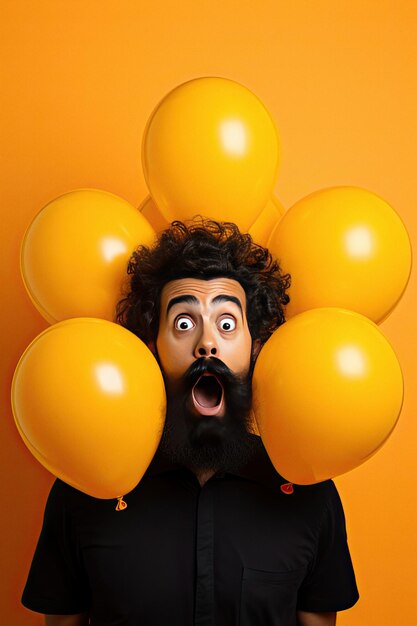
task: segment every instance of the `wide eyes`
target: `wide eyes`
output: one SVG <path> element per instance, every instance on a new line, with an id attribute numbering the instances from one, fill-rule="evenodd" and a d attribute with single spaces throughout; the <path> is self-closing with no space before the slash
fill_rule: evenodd
<path id="1" fill-rule="evenodd" d="M 221 330 L 225 332 L 230 332 L 236 329 L 236 322 L 234 318 L 232 317 L 223 317 L 218 324 Z"/>
<path id="2" fill-rule="evenodd" d="M 179 316 L 175 321 L 175 328 L 180 331 L 187 331 L 194 327 L 194 324 L 190 318 Z"/>
<path id="3" fill-rule="evenodd" d="M 195 327 L 195 323 L 188 317 L 183 316 L 179 316 L 174 323 L 175 329 L 181 332 L 188 331 Z M 236 327 L 236 321 L 233 317 L 227 316 L 221 318 L 217 325 L 221 331 L 228 333 L 234 331 Z"/>

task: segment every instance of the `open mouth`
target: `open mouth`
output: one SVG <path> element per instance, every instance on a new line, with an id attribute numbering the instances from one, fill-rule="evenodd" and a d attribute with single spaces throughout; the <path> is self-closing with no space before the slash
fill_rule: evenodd
<path id="1" fill-rule="evenodd" d="M 205 374 L 199 378 L 199 379 L 192 389 L 192 397 L 195 409 L 202 415 L 216 415 L 223 409 L 223 387 L 218 379 L 213 375 L 209 374 Z"/>

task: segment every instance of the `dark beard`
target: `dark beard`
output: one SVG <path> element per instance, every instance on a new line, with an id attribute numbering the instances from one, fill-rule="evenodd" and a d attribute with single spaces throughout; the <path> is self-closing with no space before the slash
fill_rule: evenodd
<path id="1" fill-rule="evenodd" d="M 235 376 L 224 363 L 215 357 L 203 358 L 195 361 L 186 372 L 180 384 L 173 389 L 167 384 L 167 407 L 166 420 L 159 450 L 172 462 L 196 470 L 233 471 L 246 464 L 259 447 L 259 439 L 249 432 L 250 416 L 252 401 L 252 382 L 253 362 L 247 376 L 241 377 Z M 225 412 L 222 417 L 197 415 L 189 408 L 192 389 L 201 376 L 206 373 L 213 374 L 221 381 L 224 393 Z"/>

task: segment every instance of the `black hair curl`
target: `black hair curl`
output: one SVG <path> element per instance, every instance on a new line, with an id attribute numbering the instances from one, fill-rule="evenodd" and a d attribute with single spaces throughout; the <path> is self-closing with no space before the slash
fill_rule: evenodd
<path id="1" fill-rule="evenodd" d="M 161 291 L 165 284 L 176 279 L 189 278 L 208 280 L 221 277 L 233 279 L 240 283 L 246 293 L 248 326 L 253 340 L 259 339 L 262 345 L 285 320 L 284 307 L 290 300 L 286 292 L 290 285 L 290 276 L 281 272 L 278 262 L 274 260 L 268 250 L 254 243 L 250 235 L 241 233 L 235 224 L 202 219 L 189 225 L 179 221 L 173 222 L 169 228 L 161 233 L 156 243 L 152 248 L 141 246 L 131 256 L 127 270 L 130 277 L 130 290 L 117 306 L 116 321 L 131 331 L 147 344 L 156 341 L 159 323 Z"/>

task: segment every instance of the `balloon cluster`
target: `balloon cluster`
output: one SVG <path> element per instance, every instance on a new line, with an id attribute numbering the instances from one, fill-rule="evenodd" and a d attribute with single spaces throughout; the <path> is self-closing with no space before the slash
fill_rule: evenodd
<path id="1" fill-rule="evenodd" d="M 162 100 L 151 115 L 144 134 L 142 161 L 150 196 L 143 201 L 139 211 L 117 196 L 96 190 L 73 190 L 50 203 L 35 217 L 24 238 L 21 257 L 22 277 L 33 303 L 52 325 L 31 343 L 19 361 L 12 387 L 12 404 L 17 427 L 30 451 L 53 473 L 79 489 L 96 497 L 111 498 L 130 491 L 139 481 L 157 448 L 163 424 L 165 397 L 160 369 L 147 347 L 131 333 L 111 322 L 126 276 L 126 263 L 134 247 L 152 244 L 155 234 L 175 219 L 191 220 L 197 215 L 235 223 L 259 244 L 267 246 L 292 278 L 286 324 L 280 327 L 261 350 L 254 372 L 254 412 L 264 444 L 276 469 L 292 483 L 313 483 L 350 470 L 374 454 L 393 430 L 401 408 L 403 388 L 400 366 L 390 345 L 376 325 L 392 311 L 406 287 L 411 267 L 411 250 L 407 232 L 395 211 L 376 195 L 358 188 L 342 187 L 316 192 L 285 211 L 273 194 L 279 159 L 278 135 L 271 117 L 257 97 L 239 83 L 219 78 L 200 78 L 178 86 Z"/>

